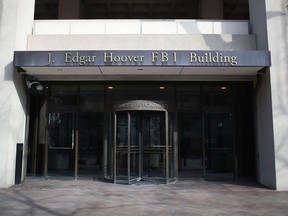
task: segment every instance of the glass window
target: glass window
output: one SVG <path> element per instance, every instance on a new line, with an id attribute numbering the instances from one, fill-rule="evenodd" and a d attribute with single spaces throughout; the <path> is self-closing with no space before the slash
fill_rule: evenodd
<path id="1" fill-rule="evenodd" d="M 200 10 L 202 2 L 198 0 L 150 0 L 142 1 L 124 0 L 120 1 L 110 0 L 93 0 L 95 1 L 85 0 L 80 1 L 70 1 L 69 4 L 75 4 L 74 8 L 79 8 L 76 14 L 79 19 L 201 19 L 201 12 Z M 71 5 L 67 5 L 67 11 L 65 11 L 65 6 L 58 7 L 62 0 L 36 0 L 35 5 L 35 19 L 58 19 L 62 15 L 59 13 L 64 13 L 65 18 L 70 19 L 75 18 L 75 11 L 71 10 Z M 223 5 L 220 9 L 224 19 L 245 19 L 249 19 L 249 13 L 248 0 L 237 1 L 223 0 Z M 215 10 L 215 8 L 204 6 L 206 10 Z M 62 10 L 59 12 L 59 8 Z"/>
<path id="2" fill-rule="evenodd" d="M 48 141 L 50 149 L 55 148 L 73 148 L 74 144 L 73 133 L 74 120 L 73 113 L 68 113 L 50 112 L 48 115 Z"/>
<path id="3" fill-rule="evenodd" d="M 202 102 L 201 85 L 193 84 L 195 85 L 185 85 L 177 86 L 177 97 L 178 119 L 178 126 L 179 148 L 179 160 L 178 169 L 180 178 L 192 178 L 196 177 L 201 178 L 203 174 L 203 155 L 202 126 Z"/>
<path id="4" fill-rule="evenodd" d="M 161 101 L 169 103 L 169 110 L 173 104 L 174 96 L 174 86 L 172 85 L 164 85 L 156 83 L 152 85 L 143 84 L 139 83 L 138 85 L 125 84 L 119 85 L 115 84 L 117 85 L 110 84 L 112 85 L 107 85 L 107 100 L 108 100 L 110 104 L 112 104 L 116 102 L 130 100 L 144 100 L 157 101 Z"/>
<path id="5" fill-rule="evenodd" d="M 65 107 L 73 105 L 77 105 L 78 103 L 77 97 L 78 93 L 78 86 L 76 85 L 51 85 L 49 91 L 50 89 L 49 106 L 51 108 L 58 108 Z"/>
<path id="6" fill-rule="evenodd" d="M 81 85 L 80 88 L 80 108 L 81 112 L 103 112 L 104 110 L 104 86 L 102 85 Z"/>
<path id="7" fill-rule="evenodd" d="M 208 109 L 221 109 L 225 108 L 225 109 L 229 108 L 230 104 L 230 101 L 231 89 L 230 85 L 224 84 L 223 85 L 219 84 L 215 85 L 211 84 L 213 85 L 205 85 L 203 86 L 204 102 L 203 100 L 204 106 Z"/>

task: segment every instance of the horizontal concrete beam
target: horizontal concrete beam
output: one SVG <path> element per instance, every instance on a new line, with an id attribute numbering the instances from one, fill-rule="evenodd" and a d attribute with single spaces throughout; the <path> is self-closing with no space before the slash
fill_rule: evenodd
<path id="1" fill-rule="evenodd" d="M 254 35 L 233 35 L 229 34 L 215 35 L 207 34 L 201 35 L 197 34 L 185 35 L 163 35 L 159 34 L 151 35 L 137 35 L 131 34 L 125 35 L 119 34 L 121 35 L 112 34 L 114 35 L 30 35 L 28 38 L 28 43 L 27 50 L 33 51 L 50 50 L 239 50 L 237 51 L 246 50 L 256 50 L 256 41 Z"/>
<path id="2" fill-rule="evenodd" d="M 34 22 L 34 26 L 33 35 L 51 35 L 59 34 L 57 35 L 92 34 L 249 34 L 249 26 L 248 21 L 230 21 L 218 20 L 216 21 L 208 20 L 147 20 L 38 20 Z"/>

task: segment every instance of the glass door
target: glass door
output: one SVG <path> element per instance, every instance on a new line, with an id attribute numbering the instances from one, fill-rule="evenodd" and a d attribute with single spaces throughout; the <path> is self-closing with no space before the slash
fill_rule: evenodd
<path id="1" fill-rule="evenodd" d="M 48 147 L 47 154 L 48 158 L 47 165 L 47 175 L 50 176 L 75 177 L 75 112 L 55 111 L 56 112 L 50 111 L 48 114 L 48 140 L 47 138 L 48 143 Z"/>
<path id="2" fill-rule="evenodd" d="M 123 183 L 130 183 L 130 165 L 129 167 L 130 161 L 130 139 L 131 129 L 130 125 L 131 123 L 130 119 L 131 117 L 130 113 L 126 112 L 124 113 L 119 113 L 115 114 L 114 124 L 116 128 L 113 130 L 115 130 L 114 139 L 115 137 L 114 148 L 114 183 L 118 182 Z"/>
<path id="3" fill-rule="evenodd" d="M 165 119 L 164 112 L 160 112 L 162 113 L 157 113 L 146 114 L 141 116 L 142 136 L 142 159 L 143 163 L 142 168 L 142 176 L 141 176 L 143 180 L 156 180 L 165 182 L 166 174 L 166 163 L 165 165 L 167 155 L 166 154 L 165 126 Z"/>
<path id="4" fill-rule="evenodd" d="M 47 176 L 57 176 L 79 178 L 99 178 L 102 174 L 102 158 L 103 150 L 102 146 L 103 132 L 103 116 L 98 113 L 83 112 L 55 111 L 48 112 L 48 123 L 47 132 L 48 136 L 47 163 Z"/>
<path id="5" fill-rule="evenodd" d="M 233 131 L 232 118 L 232 113 L 205 113 L 205 129 L 204 133 L 205 137 L 204 141 L 205 143 L 204 155 L 205 161 L 205 169 L 204 178 L 207 180 L 231 180 L 235 179 L 235 156 L 233 140 L 232 131 Z"/>
<path id="6" fill-rule="evenodd" d="M 171 148 L 168 144 L 168 136 L 165 135 L 168 133 L 167 121 L 165 112 L 153 111 L 146 112 L 144 111 L 127 111 L 123 112 L 115 112 L 115 134 L 114 181 L 116 183 L 125 183 L 130 184 L 136 182 L 143 181 L 164 182 L 168 181 L 169 167 L 168 153 Z"/>

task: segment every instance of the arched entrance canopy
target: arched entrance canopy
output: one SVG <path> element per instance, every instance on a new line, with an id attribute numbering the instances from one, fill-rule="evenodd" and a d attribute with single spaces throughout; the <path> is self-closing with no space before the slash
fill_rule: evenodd
<path id="1" fill-rule="evenodd" d="M 120 102 L 114 105 L 113 108 L 114 111 L 167 111 L 168 105 L 161 102 L 157 102 L 145 100 L 134 100 L 130 101 Z"/>

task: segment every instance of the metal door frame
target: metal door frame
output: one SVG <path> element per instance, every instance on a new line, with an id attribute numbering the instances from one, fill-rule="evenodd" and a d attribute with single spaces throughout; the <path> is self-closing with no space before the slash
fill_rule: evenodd
<path id="1" fill-rule="evenodd" d="M 67 109 L 50 109 L 46 111 L 46 116 L 47 120 L 46 123 L 46 127 L 45 131 L 46 136 L 45 140 L 46 140 L 44 169 L 44 175 L 45 179 L 46 179 L 50 178 L 48 172 L 48 160 L 49 154 L 48 156 L 49 148 L 49 133 L 48 128 L 49 120 L 48 114 L 51 113 L 57 113 L 55 112 L 62 113 L 72 113 L 72 132 L 71 136 L 72 136 L 71 144 L 71 148 L 61 147 L 57 149 L 71 149 L 73 152 L 75 158 L 74 165 L 74 175 L 70 177 L 76 179 L 77 179 L 78 171 L 78 112 L 73 109 L 73 107 L 71 107 L 71 110 Z"/>

